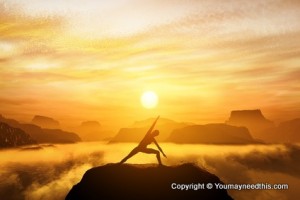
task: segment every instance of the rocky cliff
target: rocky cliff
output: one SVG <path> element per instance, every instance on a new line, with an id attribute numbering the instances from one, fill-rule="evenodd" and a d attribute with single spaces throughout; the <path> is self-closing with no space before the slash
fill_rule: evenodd
<path id="1" fill-rule="evenodd" d="M 12 127 L 21 129 L 22 130 L 28 134 L 35 140 L 39 143 L 71 143 L 81 141 L 80 137 L 76 134 L 71 132 L 67 132 L 59 129 L 44 129 L 36 125 L 19 123 L 18 121 L 11 119 L 4 118 L 1 114 L 0 116 L 0 122 L 3 122 L 7 124 Z"/>
<path id="2" fill-rule="evenodd" d="M 254 138 L 262 139 L 266 138 L 260 133 L 267 129 L 274 127 L 274 123 L 271 121 L 265 118 L 261 111 L 261 110 L 256 109 L 258 110 L 238 110 L 232 111 L 229 120 L 226 121 L 226 125 L 227 124 L 235 126 L 242 126 L 247 127 L 251 134 Z"/>
<path id="3" fill-rule="evenodd" d="M 1 122 L 0 123 L 0 148 L 15 147 L 19 146 L 26 145 L 36 144 L 36 142 L 31 136 L 20 129 L 16 128 L 14 128 L 5 123 Z"/>
<path id="4" fill-rule="evenodd" d="M 130 200 L 135 199 L 143 199 L 148 200 L 161 199 L 180 200 L 199 199 L 214 200 L 218 199 L 227 200 L 233 199 L 228 195 L 226 190 L 217 190 L 214 186 L 215 183 L 221 183 L 220 179 L 216 176 L 192 164 L 185 164 L 178 166 L 137 165 L 129 165 L 110 164 L 90 169 L 84 175 L 81 181 L 73 187 L 66 197 L 66 200 L 99 200 L 103 199 L 107 200 L 114 199 L 126 199 Z M 181 190 L 180 184 L 190 185 L 188 190 L 186 189 Z M 207 189 L 207 183 L 213 184 L 213 189 Z"/>

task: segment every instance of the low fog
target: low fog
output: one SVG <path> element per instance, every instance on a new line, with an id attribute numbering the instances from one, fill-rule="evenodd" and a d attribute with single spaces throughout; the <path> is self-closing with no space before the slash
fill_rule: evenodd
<path id="1" fill-rule="evenodd" d="M 84 143 L 62 145 L 46 145 L 41 148 L 24 148 L 5 150 L 0 151 L 0 199 L 27 200 L 57 200 L 64 199 L 66 195 L 73 185 L 79 182 L 85 172 L 90 168 L 108 163 L 115 163 L 121 160 L 137 144 L 108 144 L 98 142 Z M 289 184 L 289 190 L 241 190 L 243 191 L 232 190 L 228 191 L 233 198 L 242 200 L 251 199 L 263 200 L 274 199 L 294 199 L 300 195 L 300 191 L 296 187 L 300 185 L 300 145 L 247 145 L 243 146 L 201 145 L 179 145 L 167 143 L 160 144 L 169 158 L 162 158 L 163 163 L 167 165 L 174 165 L 186 162 L 192 162 L 216 175 L 225 183 L 285 183 Z M 128 163 L 156 163 L 156 159 L 154 155 L 148 155 L 140 153 L 129 160 Z"/>

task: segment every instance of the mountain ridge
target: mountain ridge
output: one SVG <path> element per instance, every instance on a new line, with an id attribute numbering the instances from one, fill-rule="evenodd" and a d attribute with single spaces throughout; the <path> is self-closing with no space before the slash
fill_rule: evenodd
<path id="1" fill-rule="evenodd" d="M 22 130 L 28 134 L 35 140 L 39 143 L 72 143 L 81 141 L 81 139 L 77 134 L 70 132 L 65 131 L 58 129 L 45 129 L 33 124 L 24 123 L 20 123 L 16 120 L 12 119 L 7 119 L 1 115 L 0 116 L 0 122 L 3 122 L 7 124 L 12 127 L 21 129 Z"/>
<path id="2" fill-rule="evenodd" d="M 17 147 L 17 146 L 30 145 L 36 144 L 36 141 L 28 134 L 22 130 L 21 129 L 12 127 L 5 123 L 4 122 L 0 122 L 0 148 Z"/>

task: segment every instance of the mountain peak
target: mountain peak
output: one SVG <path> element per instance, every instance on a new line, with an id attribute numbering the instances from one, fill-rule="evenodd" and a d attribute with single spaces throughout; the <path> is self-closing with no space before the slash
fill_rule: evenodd
<path id="1" fill-rule="evenodd" d="M 260 109 L 257 109 L 253 110 L 236 110 L 232 111 L 228 121 L 226 121 L 227 124 L 237 126 L 243 126 L 248 128 L 252 135 L 256 138 L 260 139 L 264 139 L 261 134 L 261 132 L 269 128 L 270 128 L 274 127 L 274 123 L 271 121 L 265 118 Z"/>
<path id="2" fill-rule="evenodd" d="M 264 121 L 268 121 L 264 116 L 259 108 L 254 110 L 235 110 L 231 111 L 231 115 L 230 116 L 229 121 L 241 121 L 245 120 Z"/>
<path id="3" fill-rule="evenodd" d="M 32 123 L 37 125 L 43 128 L 54 129 L 58 129 L 60 126 L 59 122 L 57 121 L 52 118 L 44 116 L 39 115 L 35 115 L 33 119 L 32 118 Z"/>

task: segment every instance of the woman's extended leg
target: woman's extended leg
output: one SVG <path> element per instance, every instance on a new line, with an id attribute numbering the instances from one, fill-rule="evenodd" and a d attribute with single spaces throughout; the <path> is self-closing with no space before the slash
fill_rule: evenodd
<path id="1" fill-rule="evenodd" d="M 124 163 L 130 158 L 136 154 L 140 151 L 138 147 L 135 147 L 127 156 L 120 161 L 120 164 Z"/>
<path id="2" fill-rule="evenodd" d="M 156 155 L 159 165 L 162 165 L 160 156 L 160 152 L 154 149 L 148 148 L 146 148 L 139 151 L 144 153 L 151 154 L 156 154 Z"/>

